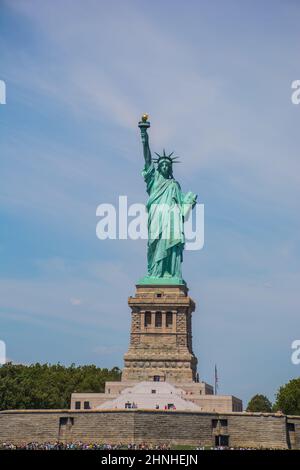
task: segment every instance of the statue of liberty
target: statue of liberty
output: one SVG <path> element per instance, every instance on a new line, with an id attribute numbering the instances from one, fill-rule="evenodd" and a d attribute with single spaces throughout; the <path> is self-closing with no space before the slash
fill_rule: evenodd
<path id="1" fill-rule="evenodd" d="M 148 214 L 148 242 L 147 257 L 148 271 L 147 276 L 140 280 L 138 284 L 185 284 L 181 271 L 181 265 L 183 258 L 183 252 L 185 240 L 184 235 L 184 222 L 190 211 L 196 203 L 197 196 L 191 192 L 184 194 L 181 190 L 179 183 L 173 178 L 173 164 L 178 162 L 176 157 L 172 157 L 173 153 L 167 155 L 164 150 L 162 155 L 156 154 L 158 158 L 152 159 L 149 143 L 149 137 L 146 129 L 150 127 L 148 120 L 148 115 L 144 114 L 142 120 L 139 124 L 141 134 L 145 164 L 142 174 L 146 183 L 147 191 L 149 196 L 146 207 Z"/>

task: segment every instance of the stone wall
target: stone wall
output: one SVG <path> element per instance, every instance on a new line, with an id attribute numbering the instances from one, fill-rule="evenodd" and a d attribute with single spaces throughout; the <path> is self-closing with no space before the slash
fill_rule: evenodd
<path id="1" fill-rule="evenodd" d="M 254 447 L 258 445 L 264 447 L 287 448 L 286 425 L 286 417 L 282 415 L 258 414 L 254 413 L 249 415 L 251 416 L 241 414 L 233 415 L 228 419 L 228 424 L 227 431 L 230 438 L 230 444 L 235 447 L 244 446 Z"/>
<path id="2" fill-rule="evenodd" d="M 224 436 L 229 439 L 229 446 L 240 446 L 286 448 L 290 447 L 300 449 L 300 417 L 287 417 L 283 415 L 252 413 L 226 413 L 222 414 L 169 411 L 146 411 L 140 410 L 106 411 L 32 410 L 28 411 L 0 411 L 0 442 L 8 442 L 18 443 L 34 441 L 73 441 L 123 443 L 136 442 L 161 443 L 201 445 L 215 445 L 216 436 Z"/>
<path id="3" fill-rule="evenodd" d="M 288 416 L 287 419 L 287 439 L 289 446 L 293 449 L 300 449 L 300 421 L 299 417 L 292 416 Z"/>
<path id="4" fill-rule="evenodd" d="M 108 412 L 84 411 L 70 412 L 61 410 L 49 411 L 22 411 L 0 412 L 0 442 L 8 442 L 18 443 L 34 441 L 44 442 L 48 441 L 53 442 L 57 440 L 66 441 L 103 442 L 119 443 L 120 442 L 133 442 L 134 438 L 134 414 L 122 412 Z"/>

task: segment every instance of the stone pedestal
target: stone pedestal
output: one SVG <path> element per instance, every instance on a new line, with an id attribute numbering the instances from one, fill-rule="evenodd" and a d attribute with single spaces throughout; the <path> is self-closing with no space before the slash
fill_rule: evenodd
<path id="1" fill-rule="evenodd" d="M 128 303 L 131 309 L 131 329 L 129 350 L 124 356 L 125 365 L 122 375 L 122 381 L 167 381 L 171 383 L 190 382 L 196 382 L 196 375 L 197 359 L 192 350 L 192 329 L 191 325 L 192 313 L 195 309 L 195 304 L 188 294 L 188 288 L 184 285 L 137 285 L 135 296 L 129 298 Z"/>
<path id="2" fill-rule="evenodd" d="M 188 288 L 184 285 L 155 285 L 137 284 L 135 296 L 129 298 L 128 302 L 131 309 L 131 326 L 129 350 L 124 356 L 125 365 L 122 374 L 122 380 L 117 382 L 105 382 L 105 393 L 73 393 L 71 400 L 71 410 L 95 409 L 100 410 L 108 409 L 115 412 L 119 410 L 129 410 L 128 405 L 149 410 L 162 410 L 174 406 L 180 411 L 196 410 L 200 412 L 217 412 L 222 413 L 242 411 L 242 402 L 237 397 L 214 395 L 212 385 L 197 380 L 197 360 L 192 349 L 192 312 L 196 309 L 193 301 L 188 295 Z M 155 382 L 167 382 L 158 384 Z"/>

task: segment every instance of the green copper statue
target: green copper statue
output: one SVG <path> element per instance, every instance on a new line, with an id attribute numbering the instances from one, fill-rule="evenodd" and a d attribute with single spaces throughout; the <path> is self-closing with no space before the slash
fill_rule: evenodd
<path id="1" fill-rule="evenodd" d="M 149 139 L 147 130 L 150 126 L 148 119 L 148 114 L 143 114 L 142 120 L 139 124 L 143 146 L 143 150 L 145 162 L 145 166 L 142 174 L 146 183 L 149 198 L 146 206 L 148 214 L 148 250 L 147 254 L 148 266 L 148 274 L 138 284 L 186 284 L 182 277 L 181 268 L 185 238 L 184 237 L 184 221 L 190 210 L 196 203 L 197 196 L 191 192 L 184 194 L 181 190 L 179 183 L 173 178 L 173 163 L 178 163 L 177 157 L 172 157 L 173 153 L 167 156 L 164 149 L 163 155 L 155 154 L 159 157 L 152 160 L 149 144 Z"/>

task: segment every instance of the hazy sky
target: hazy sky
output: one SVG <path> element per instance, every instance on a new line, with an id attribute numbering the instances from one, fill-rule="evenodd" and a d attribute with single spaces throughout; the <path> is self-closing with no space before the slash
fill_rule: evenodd
<path id="1" fill-rule="evenodd" d="M 17 362 L 94 363 L 102 367 L 122 366 L 129 341 L 130 313 L 126 299 L 134 293 L 134 285 L 146 270 L 146 241 L 101 241 L 96 238 L 96 207 L 103 202 L 116 204 L 120 195 L 127 195 L 130 203 L 147 201 L 142 174 L 143 158 L 137 123 L 142 112 L 149 112 L 151 121 L 150 140 L 152 151 L 175 150 L 183 162 L 173 170 L 184 191 L 193 190 L 205 207 L 205 245 L 202 251 L 185 253 L 183 271 L 197 308 L 193 318 L 193 343 L 201 379 L 212 384 L 215 362 L 218 367 L 220 393 L 236 395 L 246 401 L 256 393 L 265 393 L 272 401 L 278 386 L 299 375 L 300 367 L 291 363 L 291 341 L 300 338 L 300 248 L 300 172 L 299 139 L 300 107 L 291 103 L 291 82 L 299 78 L 300 1 L 211 1 L 158 1 L 0 0 L 0 78 L 7 83 L 7 105 L 0 105 L 0 338 L 6 342 L 8 357 Z"/>

